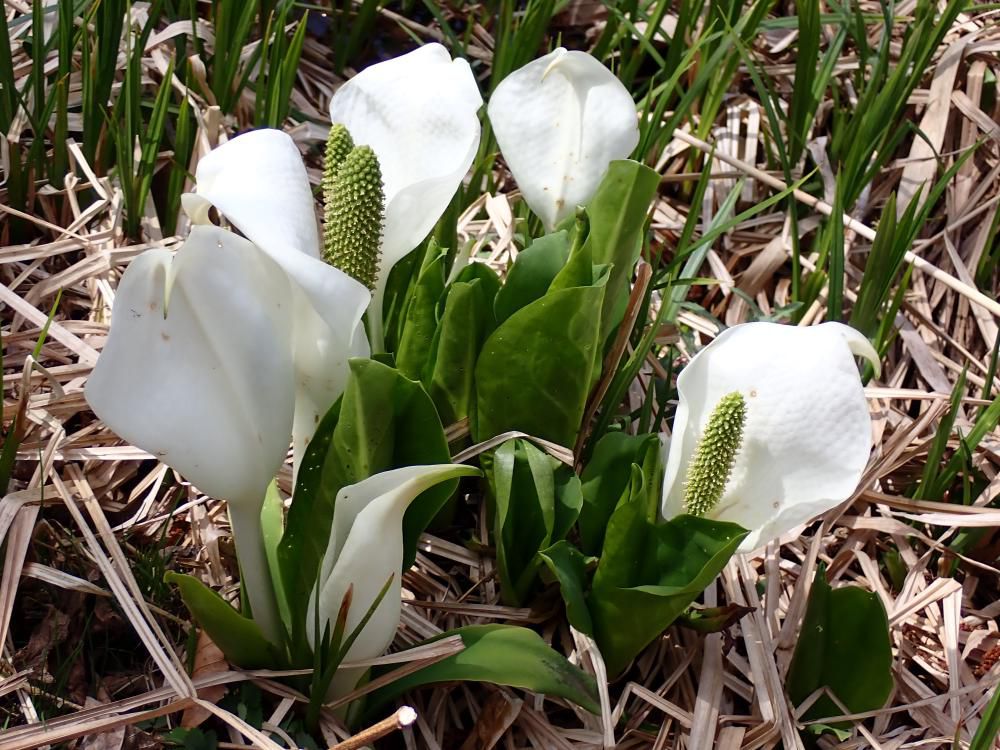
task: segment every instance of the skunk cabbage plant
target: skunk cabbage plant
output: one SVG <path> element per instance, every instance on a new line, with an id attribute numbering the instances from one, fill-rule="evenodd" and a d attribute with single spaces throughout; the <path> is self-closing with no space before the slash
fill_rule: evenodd
<path id="1" fill-rule="evenodd" d="M 739 550 L 749 552 L 847 500 L 856 489 L 870 454 L 872 424 L 854 356 L 865 357 L 878 369 L 880 359 L 868 340 L 858 331 L 837 322 L 801 327 L 760 322 L 731 327 L 694 356 L 678 377 L 679 402 L 668 448 L 663 487 L 662 514 L 667 520 L 686 512 L 716 520 L 736 523 L 750 531 Z"/>
<path id="2" fill-rule="evenodd" d="M 302 161 L 290 138 L 277 130 L 261 130 L 237 137 L 204 157 L 197 170 L 198 194 L 185 196 L 185 206 L 194 221 L 193 231 L 175 255 L 163 249 L 148 250 L 130 264 L 119 284 L 107 343 L 86 386 L 86 398 L 97 415 L 118 435 L 158 457 L 208 494 L 228 501 L 246 588 L 255 615 L 266 635 L 277 643 L 279 629 L 260 532 L 260 512 L 267 486 L 285 458 L 292 435 L 299 456 L 321 417 L 345 387 L 348 358 L 369 352 L 360 321 L 370 296 L 362 284 L 320 260 L 314 205 Z M 208 223 L 208 209 L 214 205 L 247 239 Z"/>
<path id="3" fill-rule="evenodd" d="M 550 231 L 591 199 L 612 161 L 628 157 L 639 141 L 637 115 L 633 99 L 622 83 L 594 57 L 586 53 L 559 48 L 513 72 L 498 85 L 490 100 L 488 114 L 502 153 L 527 204 Z"/>

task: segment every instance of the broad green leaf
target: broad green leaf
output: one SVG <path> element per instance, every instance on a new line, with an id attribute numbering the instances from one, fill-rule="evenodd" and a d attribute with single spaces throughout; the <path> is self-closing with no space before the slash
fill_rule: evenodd
<path id="1" fill-rule="evenodd" d="M 886 612 L 878 595 L 853 585 L 832 590 L 826 579 L 825 569 L 817 570 L 810 592 L 806 611 L 786 681 L 787 692 L 794 705 L 798 705 L 817 689 L 824 686 L 830 689 L 851 713 L 873 711 L 883 707 L 893 688 L 891 647 Z M 821 695 L 805 713 L 803 719 L 840 715 L 844 712 L 827 695 Z"/>
<path id="2" fill-rule="evenodd" d="M 438 325 L 436 308 L 445 288 L 445 265 L 448 255 L 443 251 L 438 251 L 437 255 L 423 266 L 419 274 L 405 314 L 399 346 L 395 353 L 397 366 L 403 375 L 413 380 L 420 379 L 428 362 L 436 329 Z"/>
<path id="3" fill-rule="evenodd" d="M 571 246 L 569 233 L 565 231 L 558 231 L 537 239 L 530 245 L 519 253 L 515 262 L 509 271 L 504 285 L 497 294 L 494 307 L 497 323 L 501 324 L 517 311 L 544 295 L 569 258 Z"/>
<path id="4" fill-rule="evenodd" d="M 474 625 L 446 632 L 432 640 L 460 634 L 465 646 L 464 650 L 441 661 L 398 679 L 372 693 L 365 708 L 369 715 L 375 715 L 386 705 L 408 691 L 427 684 L 456 681 L 488 682 L 564 698 L 595 714 L 600 712 L 599 699 L 595 680 L 546 644 L 538 634 L 527 628 L 503 625 Z M 389 671 L 391 667 L 376 671 Z"/>
<path id="5" fill-rule="evenodd" d="M 622 320 L 627 304 L 629 286 L 635 264 L 641 252 L 644 236 L 646 215 L 659 186 L 659 175 L 647 166 L 631 160 L 620 160 L 611 162 L 608 171 L 586 209 L 590 226 L 586 243 L 593 265 L 612 265 L 603 305 L 601 342 L 605 340 L 612 329 Z"/>
<path id="6" fill-rule="evenodd" d="M 574 546 L 565 540 L 561 540 L 538 553 L 541 560 L 547 567 L 558 583 L 565 606 L 568 621 L 575 629 L 593 637 L 594 630 L 585 594 L 587 578 L 586 570 L 589 561 L 594 559 L 585 556 Z"/>
<path id="7" fill-rule="evenodd" d="M 214 591 L 192 576 L 169 571 L 165 574 L 165 582 L 177 585 L 182 599 L 196 621 L 205 630 L 231 663 L 245 669 L 262 668 L 278 669 L 286 666 L 276 647 L 267 640 L 256 623 L 240 614 Z"/>
<path id="8" fill-rule="evenodd" d="M 590 460 L 581 475 L 583 500 L 579 521 L 581 549 L 588 554 L 600 554 L 607 524 L 614 510 L 630 482 L 633 463 L 641 463 L 643 454 L 649 449 L 658 449 L 659 439 L 654 435 L 633 436 L 622 432 L 615 432 L 604 435 L 597 443 Z"/>
<path id="9" fill-rule="evenodd" d="M 589 601 L 596 639 L 611 675 L 620 673 L 636 655 L 669 626 L 692 603 L 720 572 L 748 532 L 735 524 L 682 515 L 661 524 L 649 521 L 644 495 L 640 489 L 637 495 L 621 503 L 610 518 Z"/>
<path id="10" fill-rule="evenodd" d="M 495 327 L 492 308 L 493 302 L 487 282 L 477 278 L 469 282 L 457 281 L 449 287 L 440 323 L 437 329 L 429 362 L 429 371 L 423 381 L 439 413 L 443 424 L 450 425 L 468 416 L 474 396 L 474 382 L 475 364 L 485 340 Z"/>
<path id="11" fill-rule="evenodd" d="M 337 493 L 345 486 L 356 483 L 378 472 L 405 466 L 450 463 L 450 454 L 438 414 L 430 398 L 419 384 L 402 376 L 397 370 L 373 360 L 355 359 L 350 362 L 351 375 L 343 397 L 323 419 L 306 453 L 278 554 L 289 602 L 292 606 L 293 642 L 304 632 L 305 609 L 328 541 Z M 453 480 L 432 487 L 412 502 L 404 517 L 404 569 L 412 563 L 419 535 L 454 492 L 457 482 Z"/>
<path id="12" fill-rule="evenodd" d="M 476 410 L 472 429 L 476 440 L 481 441 L 510 430 L 517 430 L 570 447 L 574 445 L 586 404 L 599 351 L 600 313 L 604 295 L 605 275 L 593 286 L 568 288 L 551 292 L 521 308 L 500 325 L 486 341 L 476 367 Z"/>

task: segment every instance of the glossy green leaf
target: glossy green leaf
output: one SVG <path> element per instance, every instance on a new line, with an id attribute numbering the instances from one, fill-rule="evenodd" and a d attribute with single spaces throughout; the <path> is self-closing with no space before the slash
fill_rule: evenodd
<path id="1" fill-rule="evenodd" d="M 510 430 L 517 430 L 570 447 L 574 444 L 581 423 L 599 352 L 600 316 L 606 275 L 593 285 L 553 291 L 521 308 L 500 325 L 486 341 L 476 367 L 476 409 L 472 432 L 478 442 Z"/>
<path id="2" fill-rule="evenodd" d="M 575 629 L 593 637 L 594 630 L 585 594 L 587 583 L 587 565 L 593 558 L 587 557 L 566 540 L 561 540 L 539 552 L 539 557 L 554 577 L 559 586 L 566 610 L 567 619 Z"/>
<path id="3" fill-rule="evenodd" d="M 611 162 L 608 171 L 586 209 L 590 226 L 586 244 L 593 264 L 612 266 L 603 303 L 601 342 L 623 318 L 628 298 L 628 290 L 635 264 L 641 252 L 645 229 L 645 218 L 659 185 L 659 175 L 651 168 L 632 160 L 620 160 Z"/>
<path id="4" fill-rule="evenodd" d="M 519 310 L 544 295 L 569 258 L 571 247 L 570 237 L 568 231 L 557 231 L 539 238 L 519 253 L 515 262 L 509 271 L 504 285 L 496 295 L 495 314 L 498 323 L 502 323 Z"/>
<path id="5" fill-rule="evenodd" d="M 590 460 L 581 474 L 583 502 L 579 520 L 581 550 L 589 554 L 600 554 L 608 522 L 623 493 L 629 487 L 633 463 L 641 463 L 644 453 L 649 449 L 658 450 L 660 440 L 654 435 L 644 435 L 634 436 L 619 431 L 604 435 L 597 443 Z"/>
<path id="6" fill-rule="evenodd" d="M 419 274 L 410 300 L 405 313 L 399 346 L 395 353 L 397 367 L 403 375 L 413 380 L 420 380 L 427 365 L 437 327 L 437 306 L 445 288 L 445 265 L 448 255 L 442 251 L 437 251 L 437 255 L 425 263 Z M 436 251 L 436 244 L 430 249 Z"/>
<path id="7" fill-rule="evenodd" d="M 293 642 L 304 632 L 305 609 L 328 541 L 337 493 L 340 489 L 384 470 L 412 465 L 450 463 L 450 455 L 439 417 L 433 403 L 420 384 L 406 378 L 393 368 L 373 360 L 355 359 L 350 362 L 351 375 L 343 397 L 323 419 L 306 453 L 278 554 L 288 600 L 292 604 Z M 431 487 L 412 502 L 404 517 L 404 569 L 413 562 L 418 537 L 454 492 L 457 479 Z"/>
<path id="8" fill-rule="evenodd" d="M 165 581 L 178 586 L 182 600 L 196 621 L 208 634 L 231 663 L 245 669 L 262 668 L 279 669 L 285 665 L 276 648 L 265 637 L 257 624 L 239 613 L 214 591 L 192 576 L 169 571 L 165 574 Z"/>
<path id="9" fill-rule="evenodd" d="M 816 690 L 824 686 L 830 689 L 851 713 L 874 711 L 884 706 L 893 688 L 891 646 L 886 613 L 879 596 L 854 585 L 832 589 L 826 579 L 825 570 L 821 568 L 816 574 L 810 592 L 807 607 L 786 682 L 787 691 L 793 704 L 798 705 Z M 826 695 L 821 695 L 805 713 L 803 719 L 841 715 L 844 711 Z"/>
<path id="10" fill-rule="evenodd" d="M 386 705 L 408 691 L 423 685 L 455 681 L 488 682 L 564 698 L 595 714 L 600 712 L 596 681 L 546 644 L 538 634 L 527 628 L 503 625 L 474 625 L 446 632 L 433 640 L 459 634 L 465 645 L 465 650 L 399 679 L 371 693 L 366 708 L 370 715 L 375 715 Z M 389 671 L 391 667 L 376 671 Z"/>
<path id="11" fill-rule="evenodd" d="M 635 656 L 669 626 L 717 576 L 748 532 L 736 524 L 683 515 L 662 523 L 650 522 L 643 492 L 640 486 L 633 497 L 621 503 L 610 519 L 588 604 L 594 625 L 595 636 L 611 676 L 620 673 Z"/>
<path id="12" fill-rule="evenodd" d="M 449 287 L 442 316 L 433 342 L 429 371 L 423 381 L 439 413 L 443 424 L 450 425 L 468 416 L 474 396 L 474 383 L 475 363 L 486 339 L 495 327 L 491 290 L 485 281 L 476 278 L 468 282 L 457 281 Z"/>

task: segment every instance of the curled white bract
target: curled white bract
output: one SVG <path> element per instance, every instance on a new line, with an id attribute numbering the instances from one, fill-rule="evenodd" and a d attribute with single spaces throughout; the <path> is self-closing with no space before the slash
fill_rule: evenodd
<path id="1" fill-rule="evenodd" d="M 559 48 L 513 72 L 498 85 L 490 100 L 488 114 L 503 156 L 526 202 L 549 230 L 574 213 L 576 207 L 589 202 L 613 160 L 627 158 L 639 141 L 638 118 L 632 97 L 622 83 L 594 57 L 586 53 Z"/>
<path id="2" fill-rule="evenodd" d="M 130 264 L 118 285 L 109 337 L 85 388 L 85 396 L 96 414 L 119 436 L 158 457 L 208 494 L 239 504 L 259 504 L 286 454 L 293 413 L 293 366 L 288 331 L 293 325 L 290 282 L 277 265 L 250 242 L 218 227 L 198 226 L 175 255 L 161 248 L 144 252 Z"/>
<path id="3" fill-rule="evenodd" d="M 196 173 L 196 193 L 183 195 L 184 207 L 197 226 L 209 223 L 209 209 L 213 206 L 263 254 L 277 265 L 290 286 L 284 302 L 291 307 L 293 321 L 282 336 L 289 341 L 294 372 L 294 413 L 292 433 L 296 465 L 322 416 L 344 390 L 348 375 L 348 359 L 369 356 L 369 347 L 361 321 L 371 295 L 360 282 L 322 261 L 315 203 L 298 149 L 287 134 L 271 128 L 244 133 L 213 150 L 199 162 Z M 261 339 L 261 346 L 273 345 L 269 340 Z M 269 393 L 262 390 L 262 398 L 270 398 Z"/>
<path id="4" fill-rule="evenodd" d="M 317 606 L 320 632 L 333 627 L 347 592 L 351 590 L 351 601 L 345 624 L 345 637 L 357 627 L 390 577 L 392 581 L 384 597 L 346 655 L 346 661 L 359 661 L 373 658 L 383 653 L 394 637 L 400 618 L 401 569 L 403 561 L 403 516 L 410 503 L 426 489 L 447 479 L 479 473 L 474 469 L 463 465 L 442 464 L 410 466 L 379 473 L 340 490 L 337 496 L 332 528 L 318 579 L 318 599 L 313 593 L 307 612 L 307 633 L 311 645 L 316 648 L 315 615 Z M 341 669 L 332 687 L 331 693 L 342 693 L 351 689 L 363 669 Z"/>
<path id="5" fill-rule="evenodd" d="M 330 103 L 331 121 L 346 127 L 356 145 L 370 145 L 379 161 L 384 185 L 385 216 L 378 284 L 381 289 L 392 266 L 419 244 L 439 220 L 471 166 L 479 146 L 480 125 L 477 113 L 483 102 L 468 62 L 460 58 L 452 59 L 444 46 L 433 42 L 404 55 L 370 66 L 353 77 L 337 90 Z"/>
<path id="6" fill-rule="evenodd" d="M 749 552 L 842 503 L 854 493 L 868 460 L 872 444 L 870 416 L 854 356 L 866 357 L 878 369 L 879 359 L 870 342 L 856 330 L 840 323 L 826 323 L 808 328 L 760 322 L 738 325 L 725 331 L 694 356 L 678 377 L 679 402 L 668 448 L 663 489 L 662 514 L 667 519 L 683 513 L 684 488 L 688 467 L 714 407 L 724 396 L 735 391 L 742 394 L 747 404 L 743 440 L 722 498 L 706 517 L 737 523 L 750 531 L 739 550 Z"/>

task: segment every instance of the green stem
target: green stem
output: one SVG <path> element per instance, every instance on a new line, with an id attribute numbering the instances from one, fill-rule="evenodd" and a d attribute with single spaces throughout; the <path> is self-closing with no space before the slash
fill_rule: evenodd
<path id="1" fill-rule="evenodd" d="M 260 514 L 260 504 L 255 502 L 245 504 L 254 510 L 248 510 L 229 503 L 229 514 L 241 575 L 241 581 L 247 596 L 254 620 L 272 643 L 280 646 L 283 642 L 282 629 L 265 549 Z"/>
<path id="2" fill-rule="evenodd" d="M 385 353 L 383 318 L 383 313 L 385 286 L 384 280 L 380 277 L 377 281 L 372 294 L 372 298 L 367 311 L 367 319 L 368 323 L 367 330 L 372 355 Z M 388 276 L 386 271 L 381 275 Z"/>

